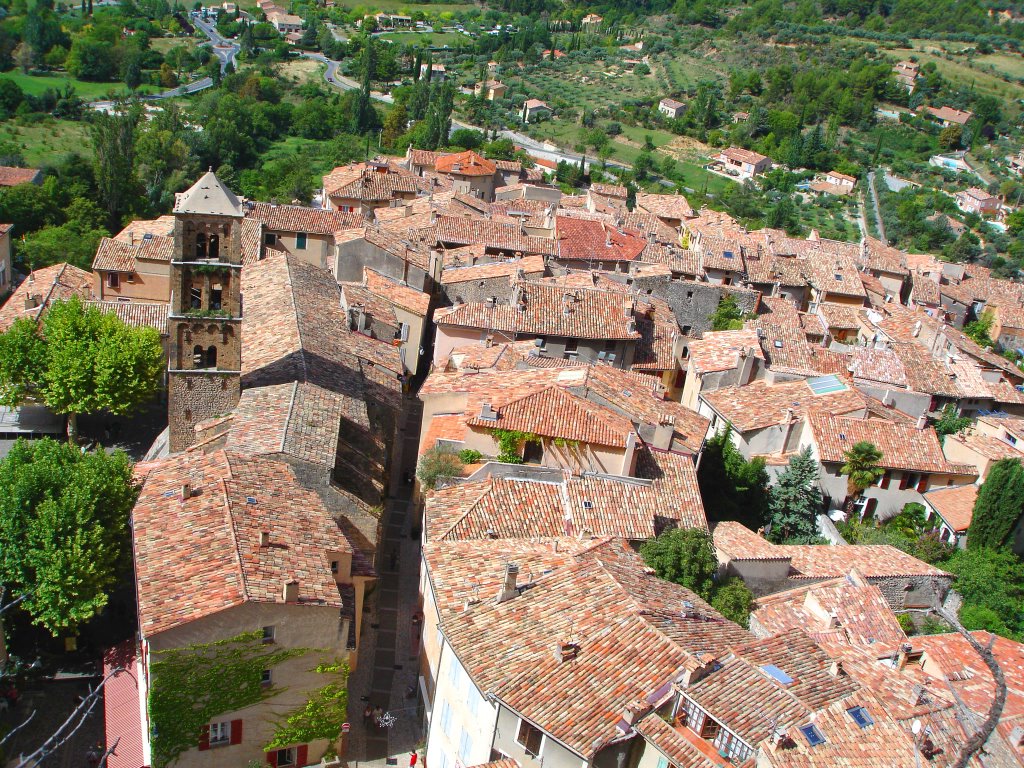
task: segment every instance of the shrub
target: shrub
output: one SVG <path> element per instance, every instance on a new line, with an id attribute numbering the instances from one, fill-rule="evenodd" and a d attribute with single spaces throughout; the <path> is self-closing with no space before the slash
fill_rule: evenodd
<path id="1" fill-rule="evenodd" d="M 458 458 L 465 464 L 474 464 L 479 462 L 482 457 L 482 453 L 474 449 L 464 449 L 458 452 Z"/>
<path id="2" fill-rule="evenodd" d="M 445 482 L 460 475 L 464 464 L 459 455 L 450 448 L 435 446 L 424 453 L 421 457 L 417 466 L 416 475 L 423 487 L 429 490 L 433 490 Z"/>

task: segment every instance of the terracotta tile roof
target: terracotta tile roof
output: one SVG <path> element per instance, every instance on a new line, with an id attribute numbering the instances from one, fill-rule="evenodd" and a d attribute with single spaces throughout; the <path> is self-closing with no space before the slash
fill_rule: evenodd
<path id="1" fill-rule="evenodd" d="M 394 329 L 398 328 L 399 324 L 394 311 L 394 306 L 388 301 L 365 288 L 361 282 L 340 282 L 344 304 L 349 308 L 360 307 L 376 322 L 384 323 Z"/>
<path id="2" fill-rule="evenodd" d="M 357 213 L 349 213 L 291 205 L 279 205 L 257 201 L 246 215 L 259 221 L 266 230 L 325 235 L 329 235 L 343 229 L 357 228 L 365 225 L 365 218 Z"/>
<path id="3" fill-rule="evenodd" d="M 137 242 L 147 234 L 164 237 L 173 237 L 175 217 L 171 215 L 164 215 L 152 220 L 136 220 L 131 222 L 115 235 L 114 239 L 131 244 Z"/>
<path id="4" fill-rule="evenodd" d="M 630 421 L 610 411 L 602 413 L 594 410 L 591 405 L 555 384 L 544 389 L 509 402 L 497 408 L 497 420 L 485 419 L 475 416 L 468 419 L 467 423 L 471 426 L 489 429 L 501 429 L 531 433 L 546 437 L 577 441 L 581 443 L 621 448 L 626 449 L 633 429 Z"/>
<path id="5" fill-rule="evenodd" d="M 948 634 L 915 636 L 914 643 L 925 651 L 927 661 L 925 668 L 946 684 L 974 717 L 975 722 L 979 722 L 987 715 L 995 696 L 995 686 L 990 670 L 979 658 L 977 653 L 960 634 Z M 1019 734 L 1015 740 L 1013 736 L 1024 723 L 1024 650 L 1021 644 L 985 631 L 976 631 L 971 633 L 982 646 L 990 648 L 1006 679 L 1007 694 L 997 731 L 1019 762 L 1024 760 L 1024 751 L 1019 743 Z"/>
<path id="6" fill-rule="evenodd" d="M 737 360 L 741 353 L 749 353 L 763 359 L 758 336 L 754 329 L 746 328 L 740 330 L 708 332 L 700 339 L 689 341 L 689 370 L 699 373 L 706 373 L 732 369 L 738 365 Z"/>
<path id="7" fill-rule="evenodd" d="M 895 351 L 885 348 L 877 348 L 857 347 L 851 354 L 850 369 L 855 379 L 860 379 L 902 387 L 906 387 L 908 382 L 902 361 Z"/>
<path id="8" fill-rule="evenodd" d="M 708 529 L 691 458 L 658 452 L 644 457 L 648 467 L 656 466 L 661 474 L 655 479 L 631 478 L 606 475 L 574 476 L 552 471 L 549 479 L 537 480 L 524 476 L 491 476 L 484 480 L 468 482 L 439 490 L 428 498 L 426 512 L 428 538 L 434 540 L 508 538 L 523 539 L 565 536 L 609 536 L 637 541 L 649 539 L 670 526 Z"/>
<path id="9" fill-rule="evenodd" d="M 162 335 L 168 335 L 167 321 L 169 305 L 165 303 L 128 302 L 108 301 L 95 301 L 89 300 L 82 303 L 86 308 L 94 307 L 103 312 L 117 315 L 119 319 L 128 325 L 136 328 L 147 327 L 154 328 Z"/>
<path id="10" fill-rule="evenodd" d="M 617 727 L 625 707 L 671 679 L 695 653 L 718 650 L 734 639 L 750 637 L 690 591 L 644 573 L 642 560 L 618 542 L 597 545 L 572 562 L 536 576 L 533 587 L 505 602 L 482 599 L 459 612 L 448 612 L 442 621 L 443 631 L 476 685 L 531 722 L 541 724 L 549 734 L 587 760 L 604 744 L 622 734 Z M 702 620 L 680 620 L 680 605 L 687 600 L 706 618 Z M 565 662 L 554 652 L 556 643 L 574 643 L 575 659 Z M 490 570 L 501 568 L 504 558 L 495 557 Z"/>
<path id="11" fill-rule="evenodd" d="M 745 268 L 742 248 L 737 245 L 734 240 L 721 237 L 706 235 L 701 240 L 698 250 L 703 270 L 714 269 L 732 272 L 743 272 Z"/>
<path id="12" fill-rule="evenodd" d="M 0 186 L 8 187 L 35 182 L 37 178 L 41 176 L 41 171 L 33 168 L 20 168 L 16 167 L 0 166 Z"/>
<path id="13" fill-rule="evenodd" d="M 734 764 L 722 757 L 712 745 L 687 728 L 674 728 L 656 714 L 644 718 L 634 725 L 634 729 L 659 751 L 663 754 L 670 764 L 676 768 L 728 768 Z"/>
<path id="14" fill-rule="evenodd" d="M 589 190 L 606 197 L 617 198 L 624 200 L 627 196 L 627 190 L 625 186 L 600 183 L 595 183 L 590 185 Z"/>
<path id="15" fill-rule="evenodd" d="M 639 258 L 642 262 L 667 265 L 675 273 L 694 276 L 702 274 L 699 255 L 695 251 L 671 246 L 666 247 L 655 244 L 649 244 Z M 637 262 L 634 269 L 640 268 Z"/>
<path id="16" fill-rule="evenodd" d="M 299 580 L 299 603 L 342 607 L 341 596 L 330 570 L 328 551 L 352 553 L 352 547 L 316 494 L 302 488 L 289 466 L 279 461 L 249 458 L 220 451 L 207 455 L 192 451 L 180 454 L 150 466 L 132 516 L 141 631 L 148 637 L 246 602 L 282 602 L 285 581 Z M 180 494 L 183 482 L 191 485 L 193 496 L 183 501 Z M 269 531 L 272 546 L 260 546 L 261 531 Z"/>
<path id="17" fill-rule="evenodd" d="M 749 744 L 754 746 L 770 736 L 775 728 L 796 723 L 805 724 L 812 712 L 849 696 L 857 690 L 856 684 L 847 677 L 829 675 L 830 657 L 799 629 L 768 639 L 760 639 L 735 647 L 729 655 L 720 660 L 721 668 L 692 684 L 685 691 L 686 696 Z M 765 670 L 765 664 L 780 668 L 793 681 L 784 685 Z"/>
<path id="18" fill-rule="evenodd" d="M 439 155 L 434 164 L 435 170 L 439 172 L 462 176 L 493 176 L 497 170 L 495 163 L 470 150 L 459 153 Z"/>
<path id="19" fill-rule="evenodd" d="M 884 272 L 905 276 L 909 273 L 905 253 L 876 239 L 868 237 L 865 241 L 860 261 L 865 264 L 871 269 Z"/>
<path id="20" fill-rule="evenodd" d="M 829 329 L 844 330 L 858 330 L 860 326 L 860 309 L 849 305 L 837 304 L 824 302 L 819 305 L 819 310 Z"/>
<path id="21" fill-rule="evenodd" d="M 647 245 L 647 241 L 635 232 L 623 232 L 605 223 L 558 216 L 557 220 L 558 240 L 559 244 L 558 257 L 565 260 L 582 261 L 632 261 L 637 258 Z"/>
<path id="22" fill-rule="evenodd" d="M 757 164 L 769 158 L 756 152 L 737 147 L 730 147 L 721 151 L 720 155 L 744 163 Z"/>
<path id="23" fill-rule="evenodd" d="M 770 385 L 763 381 L 756 381 L 741 387 L 728 387 L 700 394 L 701 398 L 741 433 L 786 423 L 788 418 L 799 420 L 814 409 L 833 414 L 844 414 L 865 410 L 865 401 L 862 395 L 850 386 L 839 391 L 816 395 L 806 380 Z"/>
<path id="24" fill-rule="evenodd" d="M 638 192 L 636 198 L 636 208 L 662 218 L 677 219 L 683 219 L 690 218 L 696 215 L 684 196 L 678 194 L 672 195 L 666 195 Z"/>
<path id="25" fill-rule="evenodd" d="M 939 284 L 931 278 L 914 273 L 911 277 L 913 287 L 911 295 L 915 303 L 921 303 L 935 305 L 937 306 L 941 301 L 941 293 Z"/>
<path id="26" fill-rule="evenodd" d="M 287 383 L 243 390 L 239 403 L 229 417 L 226 451 L 253 456 L 283 454 L 333 469 L 336 463 L 341 422 L 345 419 L 367 430 L 371 429 L 365 402 L 328 390 L 306 382 Z"/>
<path id="27" fill-rule="evenodd" d="M 92 266 L 93 270 L 129 273 L 136 271 L 136 259 L 169 263 L 174 253 L 174 238 L 156 235 L 145 235 L 131 244 L 118 239 L 102 237 Z"/>
<path id="28" fill-rule="evenodd" d="M 528 255 L 521 259 L 510 261 L 503 260 L 465 266 L 446 267 L 441 273 L 441 282 L 444 286 L 467 282 L 490 279 L 498 277 L 513 277 L 521 269 L 527 279 L 536 279 L 542 277 L 545 270 L 545 261 L 542 255 Z"/>
<path id="29" fill-rule="evenodd" d="M 41 269 L 35 270 L 17 286 L 0 309 L 0 333 L 10 327 L 16 319 L 26 317 L 38 320 L 54 301 L 66 300 L 75 295 L 86 300 L 91 294 L 92 274 L 67 263 L 59 263 Z M 26 309 L 26 301 L 30 296 L 38 298 L 37 305 Z"/>
<path id="30" fill-rule="evenodd" d="M 810 413 L 808 419 L 820 462 L 844 464 L 844 452 L 858 442 L 865 441 L 874 444 L 883 454 L 879 465 L 889 469 L 929 472 L 974 474 L 973 469 L 946 461 L 934 429 L 930 427 L 923 429 L 881 420 L 869 420 L 840 417 L 824 413 Z"/>
<path id="31" fill-rule="evenodd" d="M 813 351 L 802 328 L 799 315 L 794 305 L 788 299 L 762 299 L 762 305 L 770 311 L 759 316 L 755 322 L 761 351 L 770 368 L 775 371 L 809 376 L 817 373 Z"/>
<path id="32" fill-rule="evenodd" d="M 520 310 L 518 304 L 500 304 L 490 307 L 485 302 L 466 304 L 434 311 L 434 322 L 439 325 L 488 329 L 530 335 L 583 339 L 612 339 L 637 340 L 640 334 L 636 331 L 632 302 L 626 301 L 621 293 L 601 290 L 576 289 L 570 292 L 558 286 L 539 282 L 518 281 L 516 285 L 518 295 L 524 302 L 525 309 Z"/>
<path id="33" fill-rule="evenodd" d="M 442 153 L 434 151 L 415 149 L 409 148 L 409 157 L 412 165 L 433 167 L 437 159 Z"/>
<path id="34" fill-rule="evenodd" d="M 329 271 L 308 264 L 289 254 L 273 254 L 244 270 L 242 275 L 245 310 L 243 321 L 242 369 L 243 385 L 247 387 L 299 381 L 307 381 L 335 392 L 358 398 L 365 394 L 388 404 L 396 404 L 402 387 L 395 376 L 402 370 L 397 348 L 349 330 L 348 320 L 340 304 L 340 288 Z M 376 384 L 369 393 L 369 379 Z"/>
<path id="35" fill-rule="evenodd" d="M 470 768 L 520 768 L 519 763 L 515 760 L 511 758 L 506 758 L 502 759 L 479 764 L 475 766 L 470 766 Z"/>
<path id="36" fill-rule="evenodd" d="M 763 633 L 772 636 L 800 628 L 816 640 L 832 635 L 839 640 L 859 647 L 877 659 L 895 650 L 908 639 L 877 585 L 866 582 L 860 574 L 854 571 L 839 578 L 802 586 L 756 599 L 751 607 L 752 623 L 758 627 L 757 634 Z"/>
<path id="37" fill-rule="evenodd" d="M 979 487 L 975 484 L 968 484 L 938 489 L 927 492 L 924 497 L 927 502 L 955 532 L 962 533 L 968 531 L 973 515 L 973 510 Z"/>
<path id="38" fill-rule="evenodd" d="M 653 234 L 657 242 L 666 245 L 676 245 L 679 241 L 679 233 L 678 229 L 663 222 L 657 215 L 638 210 L 621 212 L 620 217 L 620 226 L 626 229 L 634 230 L 646 237 Z"/>
<path id="39" fill-rule="evenodd" d="M 490 248 L 529 254 L 556 255 L 558 251 L 558 242 L 551 239 L 527 235 L 523 231 L 521 225 L 451 216 L 438 216 L 436 222 L 436 242 L 447 245 L 465 245 L 481 243 Z"/>
<path id="40" fill-rule="evenodd" d="M 365 286 L 370 292 L 382 297 L 394 305 L 425 318 L 429 312 L 430 296 L 426 293 L 397 282 L 368 267 L 364 267 L 363 277 Z"/>
<path id="41" fill-rule="evenodd" d="M 242 219 L 240 230 L 242 266 L 248 266 L 257 262 L 263 257 L 263 238 L 262 225 L 259 221 L 249 218 Z"/>
<path id="42" fill-rule="evenodd" d="M 833 578 L 844 576 L 855 569 L 867 578 L 910 576 L 930 576 L 952 578 L 948 574 L 889 545 L 775 545 L 737 522 L 723 521 L 716 526 L 713 533 L 715 548 L 731 559 L 740 560 L 787 559 L 791 561 L 790 578 Z"/>

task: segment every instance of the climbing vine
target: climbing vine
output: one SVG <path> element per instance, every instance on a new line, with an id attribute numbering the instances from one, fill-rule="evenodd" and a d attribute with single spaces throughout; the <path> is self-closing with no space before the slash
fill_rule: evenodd
<path id="1" fill-rule="evenodd" d="M 152 727 L 152 755 L 154 768 L 163 768 L 171 763 L 183 752 L 198 745 L 204 727 L 217 715 L 237 710 L 276 695 L 281 689 L 261 684 L 262 672 L 292 658 L 304 655 L 311 649 L 299 648 L 284 649 L 272 644 L 264 644 L 262 631 L 254 631 L 212 643 L 199 643 L 180 648 L 152 653 L 149 711 Z"/>
<path id="2" fill-rule="evenodd" d="M 270 742 L 265 746 L 265 750 L 280 749 L 296 743 L 308 743 L 318 739 L 336 740 L 340 734 L 342 724 L 346 721 L 348 665 L 341 660 L 328 664 L 320 664 L 314 669 L 318 673 L 332 676 L 331 682 L 312 693 L 306 703 L 285 716 Z"/>
<path id="3" fill-rule="evenodd" d="M 520 445 L 525 442 L 541 442 L 541 438 L 536 434 L 522 431 L 499 429 L 492 429 L 491 434 L 498 443 L 499 451 L 497 458 L 499 462 L 514 464 L 522 464 L 523 460 L 520 454 Z"/>

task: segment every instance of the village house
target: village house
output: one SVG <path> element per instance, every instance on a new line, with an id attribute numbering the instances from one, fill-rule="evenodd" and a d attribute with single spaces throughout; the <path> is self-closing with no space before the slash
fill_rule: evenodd
<path id="1" fill-rule="evenodd" d="M 730 147 L 723 150 L 713 159 L 727 175 L 736 177 L 740 180 L 749 180 L 761 175 L 771 169 L 772 163 L 771 159 L 756 152 L 737 147 Z"/>
<path id="2" fill-rule="evenodd" d="M 807 418 L 798 446 L 799 451 L 810 447 L 812 455 L 820 464 L 819 484 L 830 509 L 843 509 L 849 494 L 847 479 L 840 471 L 845 462 L 845 452 L 858 442 L 867 442 L 877 447 L 882 455 L 878 465 L 885 471 L 876 484 L 867 489 L 854 500 L 854 513 L 860 517 L 874 515 L 881 521 L 899 513 L 908 502 L 922 503 L 922 494 L 931 489 L 972 482 L 978 477 L 974 467 L 950 461 L 946 458 L 933 428 L 875 419 L 853 418 L 825 413 L 810 413 Z"/>
<path id="3" fill-rule="evenodd" d="M 604 19 L 599 14 L 589 13 L 581 19 L 581 30 L 591 32 L 597 32 Z"/>
<path id="4" fill-rule="evenodd" d="M 829 194 L 843 196 L 852 194 L 858 181 L 855 177 L 836 171 L 826 173 L 823 179 L 814 181 L 810 185 L 809 189 L 820 194 Z"/>
<path id="5" fill-rule="evenodd" d="M 658 105 L 658 111 L 669 119 L 673 120 L 682 116 L 686 109 L 686 104 L 671 98 L 666 97 L 661 99 Z"/>
<path id="6" fill-rule="evenodd" d="M 534 123 L 551 116 L 553 112 L 552 108 L 542 101 L 538 99 L 529 99 L 524 102 L 521 114 L 522 119 L 524 123 Z"/>
<path id="7" fill-rule="evenodd" d="M 973 116 L 973 112 L 960 110 L 946 106 L 938 108 L 930 107 L 924 108 L 925 114 L 945 127 L 952 125 L 964 126 Z"/>
<path id="8" fill-rule="evenodd" d="M 938 521 L 939 541 L 964 549 L 967 543 L 967 535 L 973 516 L 973 511 L 978 491 L 978 485 L 973 483 L 941 488 L 926 492 L 923 500 L 928 519 L 935 515 Z"/>
<path id="9" fill-rule="evenodd" d="M 102 238 L 92 265 L 94 278 L 92 292 L 101 301 L 118 301 L 169 302 L 171 287 L 171 262 L 174 250 L 173 216 L 165 216 L 153 221 L 135 221 L 113 238 Z"/>
<path id="10" fill-rule="evenodd" d="M 896 63 L 893 67 L 893 73 L 895 78 L 898 83 L 911 93 L 915 90 L 917 80 L 920 68 L 916 62 L 904 60 Z"/>
<path id="11" fill-rule="evenodd" d="M 41 170 L 32 168 L 27 168 L 0 166 L 0 187 L 11 187 L 23 184 L 41 184 L 43 180 L 43 176 Z"/>
<path id="12" fill-rule="evenodd" d="M 687 339 L 680 354 L 687 364 L 681 401 L 684 406 L 696 410 L 699 406 L 698 395 L 729 386 L 741 387 L 753 381 L 763 369 L 765 361 L 757 333 L 754 329 L 745 328 L 738 330 L 705 333 L 701 339 Z"/>
<path id="13" fill-rule="evenodd" d="M 88 272 L 66 263 L 59 263 L 40 269 L 31 271 L 28 276 L 16 287 L 0 309 L 0 332 L 5 331 L 19 318 L 27 317 L 38 322 L 55 301 L 67 300 L 73 296 L 83 299 L 90 299 L 93 276 Z"/>
<path id="14" fill-rule="evenodd" d="M 431 180 L 418 178 L 407 169 L 391 161 L 375 160 L 369 162 L 337 167 L 323 177 L 322 198 L 325 209 L 347 213 L 358 213 L 371 218 L 378 209 L 405 205 L 419 196 L 428 194 L 437 186 Z"/>
<path id="15" fill-rule="evenodd" d="M 314 266 L 326 268 L 332 263 L 335 250 L 337 233 L 347 230 L 356 230 L 364 225 L 365 219 L 358 213 L 346 213 L 339 210 L 327 210 L 294 205 L 280 205 L 271 203 L 257 202 L 246 205 L 246 217 L 260 223 L 262 235 L 262 243 L 264 247 L 291 254 Z"/>
<path id="16" fill-rule="evenodd" d="M 996 304 L 991 306 L 992 326 L 989 333 L 1000 349 L 1009 350 L 1017 350 L 1024 347 L 1024 307 Z"/>
<path id="17" fill-rule="evenodd" d="M 280 12 L 272 12 L 267 14 L 267 19 L 281 35 L 286 35 L 292 33 L 302 33 L 303 21 L 301 17 L 296 15 Z"/>
<path id="18" fill-rule="evenodd" d="M 414 230 L 388 229 L 378 226 L 340 232 L 335 235 L 335 251 L 330 271 L 339 282 L 355 282 L 362 279 L 364 268 L 369 268 L 391 279 L 407 285 L 416 290 L 430 292 L 441 271 L 442 261 L 440 255 L 431 250 L 433 243 L 419 238 Z"/>
<path id="19" fill-rule="evenodd" d="M 436 63 L 427 64 L 427 62 L 420 65 L 419 77 L 425 79 L 429 82 L 444 82 L 447 77 L 447 71 L 444 64 Z M 429 78 L 427 71 L 428 65 L 430 67 Z"/>
<path id="20" fill-rule="evenodd" d="M 1002 206 L 1001 198 L 975 187 L 955 193 L 954 198 L 959 209 L 967 213 L 972 213 L 984 217 L 990 217 L 998 214 Z"/>
<path id="21" fill-rule="evenodd" d="M 496 80 L 490 80 L 477 84 L 474 89 L 474 95 L 479 96 L 483 94 L 485 99 L 489 101 L 504 98 L 508 90 L 508 86 Z"/>

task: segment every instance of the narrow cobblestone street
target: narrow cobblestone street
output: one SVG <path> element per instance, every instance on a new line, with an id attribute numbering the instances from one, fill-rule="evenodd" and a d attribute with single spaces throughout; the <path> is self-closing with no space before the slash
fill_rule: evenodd
<path id="1" fill-rule="evenodd" d="M 418 664 L 419 636 L 413 620 L 418 610 L 419 552 L 420 539 L 409 537 L 413 523 L 410 497 L 413 487 L 403 479 L 414 474 L 422 408 L 418 400 L 409 398 L 394 449 L 390 487 L 392 491 L 386 503 L 377 566 L 379 576 L 361 641 L 362 652 L 359 666 L 351 676 L 349 686 L 349 714 L 351 729 L 347 740 L 345 760 L 348 765 L 408 766 L 411 752 L 419 745 L 421 738 L 421 716 L 418 706 Z M 363 712 L 368 702 L 397 718 L 388 729 L 364 722 Z"/>

